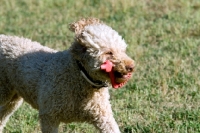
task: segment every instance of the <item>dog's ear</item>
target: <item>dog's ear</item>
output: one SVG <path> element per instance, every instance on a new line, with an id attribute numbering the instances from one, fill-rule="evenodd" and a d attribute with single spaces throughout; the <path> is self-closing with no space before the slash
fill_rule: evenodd
<path id="1" fill-rule="evenodd" d="M 99 20 L 100 19 L 94 18 L 86 18 L 88 19 L 83 18 L 78 21 L 70 24 L 69 25 L 69 29 L 74 32 L 75 32 L 76 36 L 77 36 L 84 30 L 85 26 L 89 25 L 98 24 L 104 23 Z"/>
<path id="2" fill-rule="evenodd" d="M 89 25 L 95 25 L 102 24 L 104 23 L 99 20 L 100 19 L 94 18 L 90 18 L 84 19 L 85 18 L 81 19 L 78 21 L 70 24 L 69 27 L 70 25 L 69 29 L 74 32 L 75 32 L 75 39 L 81 44 L 86 47 L 92 47 L 98 49 L 99 47 L 98 45 L 94 43 L 91 37 L 92 36 L 91 34 L 84 31 L 85 27 Z"/>

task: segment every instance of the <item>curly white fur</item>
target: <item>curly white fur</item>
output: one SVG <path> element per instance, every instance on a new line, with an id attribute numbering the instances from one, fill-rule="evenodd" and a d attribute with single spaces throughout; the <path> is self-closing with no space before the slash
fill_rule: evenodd
<path id="1" fill-rule="evenodd" d="M 120 131 L 116 121 L 114 120 L 109 99 L 108 87 L 104 87 L 98 88 L 94 87 L 81 75 L 79 66 L 77 65 L 77 61 L 81 62 L 85 70 L 91 78 L 95 81 L 99 80 L 109 85 L 110 81 L 108 75 L 100 70 L 100 65 L 106 60 L 110 60 L 114 63 L 114 70 L 124 74 L 129 69 L 132 73 L 132 68 L 134 65 L 134 61 L 125 54 L 126 44 L 118 33 L 98 20 L 93 18 L 89 19 L 83 19 L 70 25 L 71 30 L 75 32 L 75 41 L 69 49 L 65 51 L 57 51 L 41 45 L 28 39 L 12 36 L 0 35 L 0 115 L 0 133 L 3 131 L 3 128 L 9 118 L 17 108 L 21 105 L 23 100 L 29 103 L 34 108 L 39 110 L 39 114 L 41 125 L 42 133 L 57 133 L 59 123 L 63 122 L 67 123 L 72 122 L 85 122 L 92 123 L 101 133 L 119 133 Z M 107 54 L 108 51 L 112 51 L 112 55 Z M 120 76 L 118 80 L 123 80 Z"/>

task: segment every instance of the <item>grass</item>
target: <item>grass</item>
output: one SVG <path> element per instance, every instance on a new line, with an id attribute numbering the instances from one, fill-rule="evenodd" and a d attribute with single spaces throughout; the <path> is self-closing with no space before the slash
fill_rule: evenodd
<path id="1" fill-rule="evenodd" d="M 137 65 L 133 78 L 125 88 L 117 90 L 110 90 L 112 107 L 116 120 L 120 126 L 120 130 L 124 133 L 200 133 L 200 37 L 200 0 L 143 0 L 139 1 L 133 0 L 112 0 L 108 1 L 104 0 L 79 0 L 81 1 L 68 0 L 0 0 L 0 34 L 5 34 L 23 36 L 39 42 L 44 45 L 60 50 L 68 48 L 73 40 L 73 35 L 68 29 L 68 24 L 82 17 L 89 17 L 91 16 L 99 18 L 119 32 L 129 45 L 127 52 L 136 61 Z M 24 104 L 11 118 L 7 124 L 4 133 L 15 133 L 40 132 L 37 111 L 32 109 L 29 105 Z M 91 125 L 76 123 L 67 124 L 60 124 L 59 132 L 82 133 L 92 133 L 96 131 Z"/>

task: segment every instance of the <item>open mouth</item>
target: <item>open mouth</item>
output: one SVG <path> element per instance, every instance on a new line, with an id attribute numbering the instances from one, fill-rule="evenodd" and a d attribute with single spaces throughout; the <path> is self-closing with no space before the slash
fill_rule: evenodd
<path id="1" fill-rule="evenodd" d="M 120 73 L 116 71 L 114 71 L 115 82 L 119 84 L 122 83 L 123 83 L 129 80 L 131 76 L 131 73 L 123 74 Z"/>
<path id="2" fill-rule="evenodd" d="M 102 64 L 101 66 L 101 70 L 103 70 L 108 73 L 109 73 L 110 80 L 111 80 L 112 87 L 116 89 L 121 87 L 124 86 L 131 77 L 132 73 L 122 74 L 116 71 L 113 71 L 112 67 L 113 67 L 112 61 L 111 63 L 108 59 L 107 61 Z"/>
<path id="3" fill-rule="evenodd" d="M 111 71 L 109 74 L 111 81 L 113 89 L 114 88 L 119 88 L 124 86 L 131 77 L 131 76 L 133 74 L 129 73 L 125 75 L 123 75 L 119 77 L 118 74 L 116 76 L 116 72 Z"/>

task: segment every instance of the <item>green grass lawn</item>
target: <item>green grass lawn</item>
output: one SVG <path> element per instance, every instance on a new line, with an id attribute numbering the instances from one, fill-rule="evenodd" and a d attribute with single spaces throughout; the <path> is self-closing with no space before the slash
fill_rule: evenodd
<path id="1" fill-rule="evenodd" d="M 100 19 L 120 33 L 126 41 L 129 46 L 127 52 L 137 63 L 135 72 L 132 79 L 126 87 L 116 90 L 110 89 L 112 107 L 116 120 L 120 126 L 120 130 L 124 133 L 200 133 L 200 0 L 142 0 L 138 1 L 134 0 L 107 0 L 44 0 L 0 0 L 0 34 L 23 36 L 55 49 L 62 50 L 68 48 L 73 40 L 73 34 L 68 29 L 68 24 L 83 17 L 95 17 Z M 40 132 L 37 110 L 31 109 L 30 105 L 24 104 L 11 118 L 7 124 L 4 133 L 27 133 L 31 132 L 36 133 Z M 60 124 L 59 132 L 74 133 L 92 133 L 96 131 L 91 125 L 76 123 L 67 124 Z"/>

